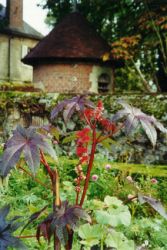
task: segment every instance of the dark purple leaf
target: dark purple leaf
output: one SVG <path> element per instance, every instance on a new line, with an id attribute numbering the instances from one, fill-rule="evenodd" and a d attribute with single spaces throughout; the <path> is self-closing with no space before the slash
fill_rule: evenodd
<path id="1" fill-rule="evenodd" d="M 67 104 L 65 109 L 63 113 L 63 117 L 66 124 L 68 120 L 70 120 L 71 117 L 75 110 L 77 106 L 78 105 L 74 102 Z"/>
<path id="2" fill-rule="evenodd" d="M 155 128 L 154 127 L 149 121 L 145 120 L 142 120 L 140 121 L 142 126 L 150 141 L 152 142 L 153 146 L 157 145 L 156 144 L 157 138 L 157 133 Z"/>
<path id="3" fill-rule="evenodd" d="M 9 172 L 10 172 L 11 168 L 13 168 L 15 166 L 19 159 L 22 151 L 23 149 L 23 147 L 19 148 L 16 152 L 17 146 L 14 151 L 12 146 L 11 148 L 7 148 L 4 152 L 4 153 L 0 162 L 0 174 L 2 177 L 6 177 Z"/>
<path id="4" fill-rule="evenodd" d="M 49 220 L 41 223 L 40 223 L 38 227 L 37 226 L 36 237 L 40 245 L 40 237 L 43 236 L 48 242 L 49 244 L 52 234 L 52 233 L 50 229 L 51 220 L 50 222 Z"/>
<path id="5" fill-rule="evenodd" d="M 143 204 L 143 203 L 147 203 L 152 207 L 163 217 L 167 220 L 167 214 L 165 210 L 160 201 L 155 199 L 151 197 L 145 196 L 141 194 L 138 194 L 138 198 L 140 203 Z"/>
<path id="6" fill-rule="evenodd" d="M 69 122 L 68 121 L 76 110 L 78 112 L 83 112 L 84 108 L 87 107 L 93 108 L 94 106 L 94 104 L 88 100 L 86 96 L 82 95 L 84 96 L 78 96 L 74 97 L 71 99 L 60 102 L 52 111 L 51 114 L 51 119 L 53 119 L 57 117 L 59 113 L 63 111 L 64 108 L 63 116 L 65 122 Z"/>
<path id="7" fill-rule="evenodd" d="M 67 100 L 60 102 L 51 112 L 51 119 L 53 119 L 57 117 L 60 112 L 62 112 L 65 107 L 68 103 L 68 101 Z"/>
<path id="8" fill-rule="evenodd" d="M 167 131 L 161 123 L 157 121 L 155 117 L 147 115 L 144 113 L 139 109 L 131 106 L 125 102 L 121 100 L 119 102 L 123 107 L 124 109 L 119 111 L 113 116 L 112 120 L 115 121 L 116 121 L 123 118 L 124 117 L 126 117 L 126 119 L 124 123 L 125 131 L 128 135 L 130 133 L 135 129 L 136 129 L 139 124 L 141 125 L 147 135 L 153 146 L 155 146 L 157 139 L 157 133 L 155 127 L 164 133 L 167 133 Z"/>
<path id="9" fill-rule="evenodd" d="M 10 208 L 10 206 L 8 205 L 0 209 L 0 250 L 6 250 L 10 247 L 14 247 L 17 249 L 23 249 L 21 250 L 27 249 L 23 243 L 17 238 L 12 235 L 14 231 L 18 229 L 21 225 L 21 224 L 22 223 L 18 222 L 15 221 L 21 217 L 17 216 L 10 220 L 7 220 L 6 218 L 9 212 Z"/>
<path id="10" fill-rule="evenodd" d="M 39 167 L 40 159 L 40 151 L 38 147 L 35 145 L 31 144 L 29 145 L 25 145 L 24 148 L 23 153 L 24 151 L 25 162 L 26 160 L 27 166 L 28 164 L 32 172 L 33 173 L 35 174 L 37 170 L 37 167 Z"/>
<path id="11" fill-rule="evenodd" d="M 91 222 L 91 219 L 89 215 L 80 207 L 75 205 L 76 206 L 69 206 L 67 201 L 66 201 L 62 203 L 60 208 L 56 208 L 55 212 L 50 214 L 44 221 L 42 221 L 38 227 L 37 232 L 37 237 L 38 241 L 42 233 L 49 242 L 51 237 L 54 233 L 55 232 L 58 238 L 64 246 L 68 239 L 67 235 L 68 237 L 67 225 L 71 227 L 71 229 L 74 229 L 77 225 L 79 219 L 83 219 L 89 221 L 87 222 Z"/>
<path id="12" fill-rule="evenodd" d="M 35 174 L 40 164 L 40 149 L 45 152 L 49 154 L 55 159 L 56 159 L 55 151 L 54 150 L 50 144 L 46 141 L 46 137 L 38 133 L 37 133 L 36 129 L 35 129 L 31 127 L 27 129 L 23 128 L 19 126 L 14 130 L 13 135 L 7 142 L 5 146 L 5 150 L 3 154 L 2 158 L 0 162 L 0 173 L 2 177 L 6 177 L 9 172 L 17 163 L 18 162 L 22 152 L 24 156 L 27 164 L 30 168 L 33 173 L 34 174 Z"/>
<path id="13" fill-rule="evenodd" d="M 45 207 L 38 211 L 32 214 L 29 219 L 27 223 L 23 228 L 20 234 L 24 231 L 26 227 L 34 221 L 46 210 L 47 206 L 45 206 Z"/>

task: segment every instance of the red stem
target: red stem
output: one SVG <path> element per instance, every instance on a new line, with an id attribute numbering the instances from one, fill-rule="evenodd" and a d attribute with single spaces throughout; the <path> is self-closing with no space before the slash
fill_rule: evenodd
<path id="1" fill-rule="evenodd" d="M 49 175 L 52 182 L 53 182 L 53 180 L 54 176 L 52 171 L 44 156 L 43 152 L 40 150 L 41 159 L 41 163 L 43 164 L 47 171 Z"/>
<path id="2" fill-rule="evenodd" d="M 84 118 L 86 122 L 90 127 L 91 129 L 92 127 L 91 121 L 89 121 L 83 111 L 84 117 Z"/>
<path id="3" fill-rule="evenodd" d="M 78 205 L 79 196 L 79 192 L 77 192 L 76 195 L 76 205 Z"/>
<path id="4" fill-rule="evenodd" d="M 46 160 L 42 151 L 40 149 L 41 161 L 41 162 L 44 166 L 50 177 L 52 185 L 53 197 L 53 212 L 55 211 L 57 204 L 55 204 L 55 200 L 57 195 L 56 191 L 57 191 L 56 185 L 58 180 L 57 177 L 57 172 L 52 171 L 52 170 Z M 54 250 L 60 250 L 61 248 L 61 244 L 56 234 L 56 232 L 54 232 Z"/>
<path id="5" fill-rule="evenodd" d="M 91 151 L 90 158 L 87 171 L 85 182 L 84 187 L 82 194 L 82 196 L 80 201 L 80 205 L 82 208 L 82 204 L 83 205 L 86 194 L 88 188 L 90 177 L 91 172 L 93 165 L 94 158 L 96 147 L 97 142 L 96 139 L 96 130 L 94 126 L 93 131 L 93 139 L 92 137 L 93 141 Z"/>

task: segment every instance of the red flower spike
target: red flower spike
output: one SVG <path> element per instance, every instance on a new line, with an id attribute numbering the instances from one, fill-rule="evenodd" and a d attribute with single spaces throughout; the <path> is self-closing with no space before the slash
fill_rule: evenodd
<path id="1" fill-rule="evenodd" d="M 102 101 L 98 101 L 97 107 L 95 108 L 94 113 L 94 119 L 100 121 L 102 117 L 103 111 L 104 109 Z"/>
<path id="2" fill-rule="evenodd" d="M 76 150 L 76 153 L 78 157 L 80 157 L 85 153 L 87 153 L 87 148 L 80 146 L 78 146 Z"/>
<path id="3" fill-rule="evenodd" d="M 78 144 L 88 143 L 90 140 L 91 139 L 90 136 L 86 135 L 78 139 Z"/>
<path id="4" fill-rule="evenodd" d="M 109 120 L 107 119 L 102 119 L 99 121 L 102 126 L 103 126 L 106 131 L 110 131 L 114 132 L 116 128 L 116 125 Z"/>
<path id="5" fill-rule="evenodd" d="M 85 128 L 80 131 L 76 132 L 77 137 L 81 137 L 81 138 L 88 134 L 90 131 L 90 129 L 86 127 L 87 128 Z"/>
<path id="6" fill-rule="evenodd" d="M 78 138 L 77 142 L 75 143 L 77 144 L 76 151 L 77 156 L 80 157 L 80 164 L 82 164 L 88 161 L 87 150 L 88 143 L 91 139 L 89 135 L 90 131 L 90 129 L 86 127 L 87 128 L 82 129 L 82 130 L 77 132 L 76 135 Z"/>
<path id="7" fill-rule="evenodd" d="M 80 164 L 87 163 L 89 158 L 88 155 L 85 155 L 81 157 L 80 160 Z"/>
<path id="8" fill-rule="evenodd" d="M 102 109 L 100 110 L 104 110 L 104 108 L 103 104 L 101 100 L 99 100 L 97 104 L 97 108 Z"/>
<path id="9" fill-rule="evenodd" d="M 94 119 L 94 110 L 90 109 L 85 109 L 84 111 L 84 115 L 89 123 L 91 123 L 91 120 Z"/>

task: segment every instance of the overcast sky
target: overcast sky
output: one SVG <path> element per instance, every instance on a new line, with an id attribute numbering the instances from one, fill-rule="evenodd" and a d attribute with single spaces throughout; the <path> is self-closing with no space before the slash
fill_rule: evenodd
<path id="1" fill-rule="evenodd" d="M 48 33 L 50 30 L 44 22 L 46 15 L 47 11 L 42 9 L 41 7 L 37 7 L 37 4 L 41 2 L 41 0 L 23 0 L 24 5 L 23 10 L 23 17 L 24 21 L 25 21 L 33 27 L 38 31 L 42 33 L 44 35 L 48 34 Z M 4 5 L 6 5 L 6 0 L 0 0 L 0 3 Z"/>

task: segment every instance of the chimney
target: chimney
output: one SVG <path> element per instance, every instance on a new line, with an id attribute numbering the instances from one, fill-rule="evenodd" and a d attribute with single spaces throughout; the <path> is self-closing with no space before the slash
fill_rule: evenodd
<path id="1" fill-rule="evenodd" d="M 7 15 L 9 22 L 9 26 L 10 28 L 21 29 L 23 26 L 23 0 L 7 0 Z"/>

